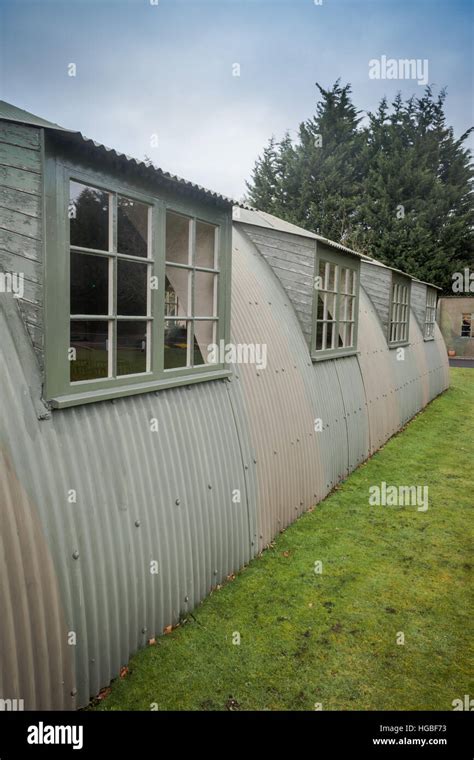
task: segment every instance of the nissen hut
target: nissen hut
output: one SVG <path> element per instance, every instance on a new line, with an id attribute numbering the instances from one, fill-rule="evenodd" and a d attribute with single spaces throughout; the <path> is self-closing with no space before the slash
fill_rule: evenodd
<path id="1" fill-rule="evenodd" d="M 230 199 L 118 152 L 2 101 L 0 105 L 0 401 L 0 699 L 24 701 L 25 709 L 73 709 L 83 706 L 116 676 L 134 652 L 190 611 L 214 588 L 268 545 L 274 536 L 320 500 L 448 385 L 446 349 L 436 322 L 437 289 L 345 247 L 259 211 L 234 206 Z"/>

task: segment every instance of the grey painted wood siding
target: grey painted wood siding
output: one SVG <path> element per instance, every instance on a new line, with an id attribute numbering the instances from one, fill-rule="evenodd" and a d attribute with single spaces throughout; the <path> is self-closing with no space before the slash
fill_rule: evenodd
<path id="1" fill-rule="evenodd" d="M 23 296 L 17 299 L 18 305 L 42 370 L 44 362 L 43 280 L 42 229 L 42 159 L 40 130 L 32 127 L 0 121 L 0 272 L 21 275 L 23 279 Z"/>
<path id="2" fill-rule="evenodd" d="M 266 260 L 284 288 L 294 308 L 308 346 L 311 346 L 312 320 L 312 311 L 315 257 L 316 248 L 315 241 L 275 230 L 245 224 L 241 227 Z"/>
<path id="3" fill-rule="evenodd" d="M 411 288 L 411 306 L 421 330 L 424 333 L 426 307 L 427 289 L 426 285 L 420 282 L 412 281 Z"/>
<path id="4" fill-rule="evenodd" d="M 386 336 L 388 331 L 390 300 L 392 274 L 390 269 L 362 261 L 360 275 L 361 284 L 370 299 L 381 322 L 384 330 Z"/>

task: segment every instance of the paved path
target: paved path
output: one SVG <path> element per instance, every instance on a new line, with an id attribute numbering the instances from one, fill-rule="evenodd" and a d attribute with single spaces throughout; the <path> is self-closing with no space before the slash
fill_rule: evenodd
<path id="1" fill-rule="evenodd" d="M 464 359 L 450 358 L 449 361 L 449 365 L 452 367 L 467 367 L 474 368 L 474 358 L 472 359 Z"/>

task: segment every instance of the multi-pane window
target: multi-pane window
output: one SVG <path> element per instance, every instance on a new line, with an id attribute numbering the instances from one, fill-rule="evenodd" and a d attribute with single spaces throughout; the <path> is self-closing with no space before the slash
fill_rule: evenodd
<path id="1" fill-rule="evenodd" d="M 461 337 L 474 337 L 474 314 L 468 313 L 462 313 L 461 330 Z"/>
<path id="2" fill-rule="evenodd" d="M 219 275 L 218 246 L 218 228 L 214 225 L 183 215 L 168 211 L 166 217 L 166 266 L 165 311 L 164 368 L 168 370 L 203 365 L 209 363 L 209 347 L 217 342 L 218 321 L 218 297 Z"/>
<path id="3" fill-rule="evenodd" d="M 151 311 L 150 285 L 153 263 L 151 241 L 151 207 L 134 199 L 75 181 L 69 183 L 70 274 L 70 379 L 73 383 L 82 381 L 142 374 L 150 371 L 151 355 L 151 329 L 153 318 Z"/>
<path id="4" fill-rule="evenodd" d="M 408 342 L 409 326 L 410 295 L 410 287 L 409 282 L 402 278 L 398 278 L 394 273 L 393 277 L 390 308 L 389 339 L 390 344 L 398 344 Z"/>
<path id="5" fill-rule="evenodd" d="M 436 310 L 436 303 L 437 299 L 436 292 L 434 289 L 427 287 L 427 295 L 425 317 L 424 336 L 425 340 L 433 339 L 435 334 Z"/>
<path id="6" fill-rule="evenodd" d="M 314 351 L 319 352 L 330 352 L 345 351 L 355 348 L 356 336 L 356 300 L 358 285 L 358 270 L 345 261 L 327 260 L 320 256 L 318 266 L 318 276 L 315 283 L 316 292 L 316 309 Z"/>

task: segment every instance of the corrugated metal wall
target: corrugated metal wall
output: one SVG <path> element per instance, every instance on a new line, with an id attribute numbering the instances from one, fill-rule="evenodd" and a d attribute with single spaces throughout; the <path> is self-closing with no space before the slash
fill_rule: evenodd
<path id="1" fill-rule="evenodd" d="M 264 370 L 247 363 L 236 367 L 231 382 L 222 380 L 54 412 L 51 419 L 37 420 L 41 381 L 31 345 L 15 304 L 0 302 L 0 346 L 2 352 L 0 446 L 2 465 L 0 484 L 0 550 L 2 619 L 0 624 L 2 645 L 1 698 L 24 698 L 27 708 L 78 707 L 108 683 L 136 650 L 195 605 L 231 572 L 239 568 L 303 511 L 319 500 L 448 383 L 447 362 L 439 330 L 435 341 L 424 342 L 413 318 L 405 362 L 397 362 L 394 351 L 388 350 L 382 326 L 368 296 L 361 290 L 358 356 L 313 363 L 292 303 L 265 259 L 237 223 L 234 230 L 232 336 L 233 342 L 266 344 L 268 364 Z M 77 635 L 75 647 L 67 644 L 70 631 Z M 315 431 L 315 418 L 322 419 L 323 431 Z M 150 419 L 158 420 L 158 432 L 151 431 Z M 158 562 L 158 575 L 150 573 L 152 561 Z M 70 503 L 71 489 L 77 493 L 76 503 Z M 240 490 L 241 502 L 233 502 L 235 492 Z"/>

